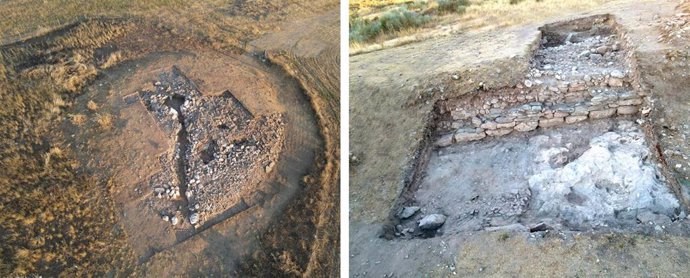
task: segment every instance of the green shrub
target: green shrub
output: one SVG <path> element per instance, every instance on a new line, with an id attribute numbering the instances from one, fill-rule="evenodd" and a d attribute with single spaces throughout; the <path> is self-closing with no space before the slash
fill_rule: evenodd
<path id="1" fill-rule="evenodd" d="M 430 16 L 425 15 L 421 15 L 415 12 L 409 11 L 404 8 L 402 8 L 386 12 L 378 18 L 372 20 L 368 20 L 356 17 L 350 19 L 350 34 L 349 32 L 350 41 L 355 42 L 362 42 L 369 41 L 384 33 L 389 33 L 422 26 L 431 20 Z"/>
<path id="2" fill-rule="evenodd" d="M 456 13 L 460 13 L 460 14 L 464 13 L 466 9 L 470 4 L 469 0 L 437 0 L 438 6 L 437 10 L 439 14 Z"/>

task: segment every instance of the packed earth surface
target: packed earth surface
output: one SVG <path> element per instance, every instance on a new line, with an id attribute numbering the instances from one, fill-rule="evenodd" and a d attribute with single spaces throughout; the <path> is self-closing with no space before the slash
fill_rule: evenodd
<path id="1" fill-rule="evenodd" d="M 568 12 L 547 20 L 488 30 L 475 30 L 382 50 L 351 56 L 350 226 L 350 270 L 353 277 L 456 276 L 547 276 L 587 277 L 591 276 L 682 277 L 690 273 L 689 177 L 686 170 L 690 167 L 687 137 L 690 106 L 688 64 L 689 45 L 684 37 L 687 3 L 680 1 L 654 1 L 655 9 L 649 10 L 650 1 L 616 1 L 579 13 Z"/>
<path id="2" fill-rule="evenodd" d="M 238 276 L 323 277 L 339 275 L 338 239 L 339 67 L 337 1 L 317 1 L 309 7 L 283 1 L 237 2 L 204 1 L 187 4 L 176 1 L 157 1 L 117 5 L 106 0 L 97 3 L 74 1 L 66 3 L 54 13 L 44 14 L 41 6 L 53 3 L 2 3 L 3 25 L 0 53 L 0 97 L 6 104 L 0 113 L 3 122 L 1 147 L 0 234 L 0 276 L 106 276 L 111 277 Z M 38 11 L 31 17 L 21 16 L 27 9 Z"/>

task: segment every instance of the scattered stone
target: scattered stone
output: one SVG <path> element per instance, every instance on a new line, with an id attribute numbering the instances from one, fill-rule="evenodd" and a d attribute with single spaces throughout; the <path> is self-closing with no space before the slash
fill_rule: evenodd
<path id="1" fill-rule="evenodd" d="M 433 230 L 438 228 L 444 224 L 446 220 L 446 216 L 441 214 L 432 214 L 426 216 L 420 220 L 419 224 L 419 228 L 423 230 Z"/>
<path id="2" fill-rule="evenodd" d="M 200 218 L 199 214 L 195 212 L 191 214 L 189 220 L 190 220 L 190 224 L 194 225 L 198 223 L 199 222 L 199 218 Z"/>
<path id="3" fill-rule="evenodd" d="M 163 221 L 168 222 L 169 220 L 169 216 L 165 215 L 163 215 L 162 218 Z"/>
<path id="4" fill-rule="evenodd" d="M 173 216 L 170 220 L 172 225 L 177 225 L 179 221 L 177 217 L 178 216 Z"/>
<path id="5" fill-rule="evenodd" d="M 416 206 L 412 206 L 408 207 L 404 207 L 399 214 L 399 218 L 402 219 L 406 219 L 411 217 L 420 210 L 420 207 Z"/>
<path id="6" fill-rule="evenodd" d="M 452 74 L 452 76 L 451 76 L 453 80 L 458 80 L 460 79 L 460 75 L 458 74 Z"/>
<path id="7" fill-rule="evenodd" d="M 533 86 L 533 82 L 530 80 L 526 80 L 525 79 L 524 84 L 527 88 L 531 88 Z"/>

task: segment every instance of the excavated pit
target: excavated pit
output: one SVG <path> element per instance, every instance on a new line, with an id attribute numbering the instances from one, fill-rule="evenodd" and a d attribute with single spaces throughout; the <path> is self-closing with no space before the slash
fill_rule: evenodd
<path id="1" fill-rule="evenodd" d="M 395 217 L 395 236 L 399 238 L 424 238 L 440 234 L 500 230 L 534 232 L 544 232 L 548 230 L 570 231 L 662 232 L 673 227 L 675 221 L 686 217 L 684 210 L 662 173 L 663 167 L 645 132 L 649 124 L 639 118 L 649 112 L 645 93 L 637 82 L 635 64 L 622 32 L 609 15 L 600 15 L 544 26 L 539 46 L 534 52 L 526 78 L 515 86 L 487 91 L 480 90 L 458 98 L 436 102 L 434 122 L 430 125 L 434 135 L 420 159 L 417 177 L 408 186 L 392 213 Z"/>
<path id="2" fill-rule="evenodd" d="M 163 71 L 150 87 L 126 97 L 126 103 L 141 102 L 162 132 L 174 142 L 169 150 L 163 152 L 158 158 L 159 171 L 135 185 L 143 197 L 144 209 L 160 216 L 158 226 L 168 226 L 175 230 L 176 237 L 175 244 L 183 241 L 219 222 L 240 213 L 261 202 L 260 184 L 269 177 L 283 147 L 284 137 L 284 124 L 282 114 L 253 115 L 231 92 L 226 91 L 219 95 L 204 96 L 194 84 L 176 66 L 167 71 Z M 164 242 L 151 242 L 152 245 L 164 246 L 171 244 Z M 142 257 L 142 261 L 156 252 L 154 250 Z"/>

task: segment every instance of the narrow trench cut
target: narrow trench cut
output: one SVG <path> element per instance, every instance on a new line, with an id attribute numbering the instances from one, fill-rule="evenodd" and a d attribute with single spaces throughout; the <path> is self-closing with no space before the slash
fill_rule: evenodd
<path id="1" fill-rule="evenodd" d="M 427 150 L 413 183 L 408 186 L 392 213 L 395 217 L 395 236 L 399 238 L 424 238 L 440 234 L 482 231 L 511 230 L 531 232 L 560 231 L 615 231 L 628 232 L 663 231 L 685 216 L 683 208 L 665 180 L 655 152 L 645 134 L 645 123 L 639 116 L 649 113 L 644 91 L 640 89 L 635 64 L 624 35 L 609 15 L 598 15 L 572 21 L 552 24 L 540 28 L 542 35 L 539 46 L 534 52 L 526 78 L 514 86 L 486 91 L 476 91 L 461 97 L 438 101 L 434 109 L 433 136 Z"/>
<path id="2" fill-rule="evenodd" d="M 185 126 L 184 115 L 182 112 L 181 108 L 185 101 L 184 96 L 178 95 L 173 95 L 164 102 L 169 108 L 174 110 L 178 121 L 181 126 L 177 134 L 177 140 L 176 144 L 177 150 L 177 167 L 176 172 L 179 183 L 180 195 L 183 201 L 182 205 L 185 207 L 189 207 L 189 202 L 187 198 L 187 186 L 186 175 L 187 163 L 185 153 L 186 155 L 189 145 L 189 141 L 186 127 Z"/>

